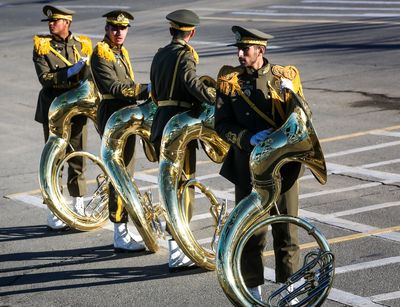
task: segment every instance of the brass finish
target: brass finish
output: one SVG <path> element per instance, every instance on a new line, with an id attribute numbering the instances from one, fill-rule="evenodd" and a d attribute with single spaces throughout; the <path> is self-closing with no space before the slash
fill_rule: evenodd
<path id="1" fill-rule="evenodd" d="M 155 204 L 153 205 L 149 194 L 142 195 L 134 181 L 133 176 L 129 174 L 123 161 L 123 151 L 128 137 L 133 134 L 140 136 L 143 142 L 144 150 L 149 161 L 157 161 L 157 157 L 153 146 L 149 141 L 151 125 L 155 111 L 157 107 L 153 101 L 149 100 L 147 102 L 137 106 L 126 107 L 116 112 L 109 118 L 103 135 L 101 147 L 101 157 L 108 175 L 114 187 L 124 202 L 127 210 L 130 216 L 148 249 L 152 252 L 156 252 L 159 248 L 157 240 L 160 234 L 159 223 L 159 219 L 163 214 L 162 210 Z"/>
<path id="2" fill-rule="evenodd" d="M 281 218 L 285 222 L 294 223 L 305 229 L 312 229 L 310 233 L 318 243 L 321 252 L 329 252 L 329 246 L 324 236 L 302 219 L 281 215 L 269 217 L 269 212 L 276 202 L 281 191 L 280 168 L 286 163 L 293 161 L 306 165 L 321 184 L 325 184 L 327 179 L 327 171 L 322 150 L 311 121 L 311 113 L 305 101 L 288 89 L 285 94 L 285 100 L 288 105 L 287 120 L 282 126 L 254 148 L 250 157 L 250 166 L 253 183 L 253 188 L 251 194 L 240 202 L 230 214 L 222 230 L 217 251 L 216 262 L 218 279 L 226 295 L 234 305 L 242 306 L 267 305 L 255 299 L 248 291 L 244 283 L 240 270 L 240 259 L 245 243 L 256 230 L 263 226 L 276 222 Z M 333 269 L 329 281 L 318 296 L 306 306 L 316 306 L 326 298 L 333 281 Z M 332 261 L 329 265 L 333 266 Z"/>
<path id="3" fill-rule="evenodd" d="M 215 252 L 204 248 L 196 241 L 190 228 L 182 203 L 182 196 L 185 190 L 179 185 L 188 186 L 193 185 L 199 188 L 207 197 L 219 216 L 222 209 L 223 210 L 213 194 L 197 181 L 188 183 L 182 183 L 182 171 L 186 147 L 189 142 L 193 140 L 199 140 L 210 159 L 218 163 L 222 162 L 229 149 L 229 145 L 218 136 L 214 129 L 214 106 L 203 102 L 201 112 L 188 111 L 174 116 L 165 127 L 161 143 L 160 165 L 158 183 L 159 181 L 160 200 L 161 204 L 166 212 L 166 218 L 170 232 L 180 247 L 189 258 L 201 267 L 210 270 L 215 270 Z"/>
<path id="4" fill-rule="evenodd" d="M 67 155 L 65 153 L 69 142 L 71 130 L 71 119 L 77 115 L 83 115 L 89 118 L 96 124 L 96 113 L 99 100 L 95 86 L 90 81 L 85 81 L 80 86 L 65 93 L 56 98 L 52 103 L 49 110 L 49 122 L 50 136 L 43 149 L 40 162 L 39 173 L 39 181 L 42 194 L 44 201 L 52 212 L 60 219 L 73 228 L 84 231 L 95 229 L 101 226 L 106 222 L 108 217 L 107 202 L 108 202 L 105 182 L 107 181 L 107 177 L 98 178 L 98 187 L 86 209 L 88 214 L 84 216 L 79 215 L 70 209 L 60 190 L 61 183 L 59 182 L 62 167 L 67 160 L 75 156 L 80 156 L 92 160 L 104 173 L 105 170 L 101 161 L 95 156 L 87 152 L 73 152 Z"/>

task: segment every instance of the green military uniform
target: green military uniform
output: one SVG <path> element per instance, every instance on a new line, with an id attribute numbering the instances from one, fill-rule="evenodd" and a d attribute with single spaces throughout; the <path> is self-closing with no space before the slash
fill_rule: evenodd
<path id="1" fill-rule="evenodd" d="M 97 114 L 99 131 L 101 135 L 103 134 L 107 121 L 112 114 L 124 107 L 136 104 L 136 100 L 146 99 L 148 97 L 147 84 L 139 84 L 134 81 L 134 75 L 128 52 L 126 48 L 122 46 L 115 46 L 106 35 L 103 40 L 95 46 L 91 60 L 91 67 L 94 80 L 102 97 Z M 110 183 L 109 212 L 110 220 L 115 223 L 126 223 L 128 220 L 128 214 L 126 210 L 123 206 L 122 200 L 117 194 L 112 185 Z M 116 10 L 108 13 L 102 16 L 107 18 L 107 24 L 112 25 L 125 27 L 129 26 L 129 20 L 134 19 L 130 13 L 120 10 Z M 127 167 L 134 155 L 135 143 L 135 134 L 128 137 L 124 150 L 124 162 Z"/>
<path id="2" fill-rule="evenodd" d="M 196 66 L 199 60 L 196 51 L 185 40 L 177 37 L 184 32 L 191 32 L 199 22 L 199 18 L 194 12 L 187 10 L 176 10 L 165 17 L 170 21 L 171 33 L 173 36 L 171 43 L 159 49 L 153 59 L 150 72 L 150 79 L 152 86 L 152 98 L 159 105 L 153 120 L 150 141 L 154 144 L 158 157 L 160 153 L 161 140 L 164 128 L 169 120 L 174 116 L 180 113 L 199 107 L 203 101 L 214 101 L 215 99 L 211 93 L 209 88 L 200 80 L 196 73 Z M 197 145 L 196 141 L 192 141 L 188 146 L 183 168 L 187 179 L 194 177 L 196 168 L 196 151 Z M 195 194 L 191 191 L 189 198 L 193 198 Z M 191 215 L 191 208 L 189 211 L 189 219 Z"/>
<path id="3" fill-rule="evenodd" d="M 282 77 L 292 80 L 297 92 L 302 96 L 302 92 L 298 70 L 292 66 L 283 67 L 269 63 L 264 57 L 263 66 L 257 70 L 247 67 L 237 67 L 225 66 L 220 70 L 218 78 L 217 103 L 215 118 L 215 129 L 220 136 L 232 145 L 221 169 L 220 174 L 235 184 L 235 200 L 237 204 L 250 193 L 252 188 L 250 174 L 249 162 L 250 154 L 254 146 L 250 144 L 251 137 L 258 132 L 271 128 L 278 129 L 285 121 L 285 112 L 281 104 L 283 98 L 280 93 L 280 86 Z M 289 276 L 297 270 L 299 254 L 297 231 L 291 226 L 283 224 L 276 224 L 272 226 L 276 264 L 276 282 L 285 282 Z M 241 262 L 242 272 L 247 287 L 255 287 L 264 283 L 263 271 L 262 252 L 265 246 L 265 228 L 250 238 L 243 251 Z M 281 214 L 298 215 L 298 187 L 297 180 L 301 166 L 297 163 L 290 163 L 283 166 L 281 170 L 282 178 L 282 192 L 277 202 Z M 266 46 L 267 40 L 272 37 L 257 30 L 234 27 L 232 29 L 236 36 L 237 41 L 236 45 L 257 45 Z"/>
<path id="4" fill-rule="evenodd" d="M 88 37 L 82 36 L 77 36 L 70 33 L 66 39 L 62 39 L 54 35 L 36 35 L 33 39 L 34 43 L 33 60 L 38 78 L 42 86 L 38 99 L 35 115 L 35 120 L 43 124 L 44 136 L 46 142 L 49 136 L 48 113 L 50 106 L 53 100 L 60 95 L 79 85 L 81 81 L 90 77 L 90 69 L 86 66 L 77 74 L 68 79 L 67 72 L 68 68 L 78 62 L 80 58 L 90 56 L 92 49 L 91 41 Z M 67 185 L 70 195 L 75 197 L 83 196 L 86 192 L 86 184 L 84 176 L 84 171 L 85 167 L 83 158 L 77 157 L 69 160 L 68 179 Z M 87 132 L 86 129 L 86 117 L 78 116 L 71 119 L 71 137 L 69 141 L 74 150 L 78 151 L 83 150 L 86 145 Z M 60 19 L 72 20 L 73 11 L 46 5 L 42 10 L 48 18 L 41 21 L 49 21 Z M 69 146 L 67 152 L 72 151 Z"/>

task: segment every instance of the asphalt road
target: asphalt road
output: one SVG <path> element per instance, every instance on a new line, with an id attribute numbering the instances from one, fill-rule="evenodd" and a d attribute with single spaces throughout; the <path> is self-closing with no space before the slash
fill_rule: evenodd
<path id="1" fill-rule="evenodd" d="M 38 165 L 43 145 L 42 127 L 33 120 L 39 86 L 32 62 L 32 35 L 48 31 L 45 23 L 40 23 L 42 6 L 46 3 L 65 6 L 78 12 L 72 26 L 73 32 L 88 35 L 96 42 L 103 38 L 104 19 L 99 16 L 112 9 L 123 8 L 132 11 L 135 17 L 126 45 L 131 55 L 136 78 L 139 82 L 148 82 L 151 59 L 159 47 L 169 42 L 166 14 L 178 8 L 194 9 L 202 20 L 192 44 L 200 55 L 199 74 L 215 75 L 223 64 L 236 65 L 235 49 L 225 46 L 234 40 L 231 25 L 242 25 L 259 29 L 275 36 L 268 49 L 267 57 L 272 63 L 293 64 L 300 69 L 305 95 L 313 110 L 313 121 L 321 141 L 329 171 L 328 184 L 322 187 L 306 173 L 300 184 L 301 216 L 315 224 L 328 238 L 336 258 L 336 280 L 325 306 L 400 306 L 400 161 L 398 155 L 400 143 L 399 111 L 400 107 L 399 64 L 400 1 L 325 0 L 247 1 L 139 1 L 75 1 L 36 1 L 2 0 L 0 4 L 0 89 L 0 139 L 1 157 L 0 164 L 0 274 L 0 306 L 230 306 L 229 302 L 220 287 L 215 273 L 201 270 L 172 274 L 168 272 L 166 248 L 155 254 L 145 252 L 134 256 L 113 254 L 110 226 L 91 232 L 71 232 L 56 234 L 47 232 L 45 226 L 46 211 L 41 203 L 38 180 Z M 219 166 L 208 161 L 204 154 L 200 154 L 198 177 L 232 205 L 233 187 L 218 175 Z M 139 186 L 157 193 L 157 165 L 146 160 L 140 150 L 137 154 L 136 174 Z M 193 226 L 201 237 L 206 239 L 210 234 L 204 229 L 212 223 L 200 215 L 205 209 L 197 209 Z M 91 152 L 98 154 L 99 144 L 98 136 L 91 125 L 89 147 Z M 270 278 L 266 269 L 266 282 Z"/>

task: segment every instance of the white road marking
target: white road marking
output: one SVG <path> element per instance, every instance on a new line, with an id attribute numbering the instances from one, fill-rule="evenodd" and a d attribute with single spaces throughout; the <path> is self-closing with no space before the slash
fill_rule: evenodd
<path id="1" fill-rule="evenodd" d="M 317 6 L 300 6 L 292 5 L 294 6 L 284 5 L 273 5 L 268 7 L 270 9 L 286 9 L 307 10 L 333 10 L 354 11 L 395 11 L 400 10 L 400 8 L 394 8 L 388 7 L 388 8 L 366 7 L 345 7 L 343 6 L 339 7 Z"/>
<path id="2" fill-rule="evenodd" d="M 329 292 L 328 299 L 353 307 L 382 307 L 382 305 L 373 302 L 370 298 L 358 296 L 348 292 L 334 288 Z"/>
<path id="3" fill-rule="evenodd" d="M 400 2 L 398 1 L 362 1 L 342 0 L 303 0 L 300 2 L 305 3 L 321 3 L 325 4 L 329 3 L 338 4 L 357 4 L 382 5 L 400 5 Z"/>
<path id="4" fill-rule="evenodd" d="M 381 209 L 393 207 L 400 206 L 400 201 L 395 201 L 397 202 L 390 202 L 372 205 L 367 206 L 354 209 L 352 209 L 331 213 L 330 216 L 335 217 L 345 216 L 357 214 L 359 213 L 368 212 Z"/>
<path id="5" fill-rule="evenodd" d="M 235 11 L 230 13 L 233 15 L 242 15 L 265 16 L 286 16 L 284 17 L 292 16 L 307 17 L 305 16 L 312 17 L 351 17 L 374 18 L 386 18 L 399 17 L 400 14 L 390 13 L 365 13 L 353 14 L 325 13 L 289 13 L 285 12 L 285 13 L 270 12 L 266 11 L 265 12 L 243 11 Z"/>
<path id="6" fill-rule="evenodd" d="M 335 269 L 335 274 L 340 274 L 352 272 L 362 270 L 374 268 L 392 264 L 395 264 L 400 262 L 400 256 L 395 257 L 383 258 L 377 260 L 359 263 L 340 267 Z"/>
<path id="7" fill-rule="evenodd" d="M 381 130 L 377 130 L 379 131 L 373 131 L 368 134 L 374 135 L 378 135 L 392 137 L 400 137 L 400 132 L 387 131 Z"/>
<path id="8" fill-rule="evenodd" d="M 380 144 L 367 146 L 355 148 L 353 149 L 341 151 L 338 152 L 325 155 L 325 158 L 329 158 L 347 155 L 357 153 L 373 150 L 381 149 L 394 146 L 398 146 L 400 145 L 400 141 L 392 141 L 394 142 L 389 142 Z"/>
<path id="9" fill-rule="evenodd" d="M 398 174 L 380 171 L 367 169 L 360 167 L 354 167 L 342 165 L 334 163 L 327 163 L 327 166 L 330 171 L 334 174 L 355 174 L 365 176 L 371 178 L 375 178 L 381 180 L 389 180 L 395 182 L 399 182 L 400 180 L 400 175 Z"/>
<path id="10" fill-rule="evenodd" d="M 369 298 L 373 301 L 378 302 L 389 300 L 400 299 L 400 291 L 394 291 L 396 292 L 386 293 L 372 296 Z"/>

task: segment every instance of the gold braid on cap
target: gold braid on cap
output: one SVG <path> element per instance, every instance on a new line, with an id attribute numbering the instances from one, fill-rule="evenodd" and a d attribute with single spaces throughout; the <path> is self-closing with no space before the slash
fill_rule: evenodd
<path id="1" fill-rule="evenodd" d="M 48 18 L 53 19 L 62 19 L 72 21 L 72 15 L 67 15 L 57 14 L 53 14 L 49 16 L 48 14 Z"/>
<path id="2" fill-rule="evenodd" d="M 237 39 L 237 44 L 257 45 L 267 46 L 267 41 L 265 40 L 257 40 L 253 38 L 243 37 L 241 37 L 238 41 Z"/>
<path id="3" fill-rule="evenodd" d="M 51 45 L 50 42 L 52 39 L 52 37 L 50 35 L 42 36 L 35 35 L 33 38 L 34 44 L 34 51 L 39 55 L 44 55 L 49 54 Z"/>
<path id="4" fill-rule="evenodd" d="M 190 31 L 196 28 L 194 27 L 196 26 L 182 26 L 172 21 L 170 21 L 170 26 L 175 29 L 182 31 Z"/>

